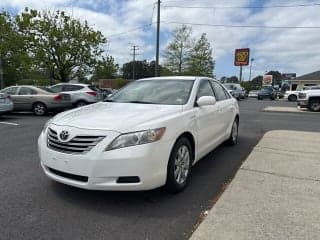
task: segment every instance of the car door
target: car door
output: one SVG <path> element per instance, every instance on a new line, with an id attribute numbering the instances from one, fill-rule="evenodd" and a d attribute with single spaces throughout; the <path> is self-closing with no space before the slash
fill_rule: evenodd
<path id="1" fill-rule="evenodd" d="M 214 105 L 199 107 L 195 105 L 196 110 L 197 128 L 197 137 L 198 151 L 200 158 L 212 150 L 216 145 L 218 139 L 217 138 L 218 133 L 221 132 L 221 118 L 220 120 L 218 105 Z M 198 88 L 196 100 L 203 96 L 213 96 L 214 98 L 214 93 L 212 87 L 208 79 L 202 79 L 200 83 Z"/>
<path id="2" fill-rule="evenodd" d="M 219 114 L 221 126 L 219 129 L 220 131 L 218 134 L 222 142 L 228 133 L 229 135 L 229 129 L 234 120 L 233 117 L 235 111 L 235 107 L 233 103 L 235 100 L 231 98 L 226 89 L 219 83 L 215 81 L 211 81 L 212 84 L 216 98 Z"/>
<path id="3" fill-rule="evenodd" d="M 18 89 L 18 94 L 16 97 L 17 110 L 31 110 L 32 108 L 32 104 L 35 100 L 35 96 L 37 93 L 38 92 L 29 87 L 20 87 L 19 91 Z"/>
<path id="4" fill-rule="evenodd" d="M 9 94 L 14 105 L 14 110 L 18 110 L 15 108 L 17 108 L 16 101 L 17 94 L 19 87 L 10 87 L 6 88 L 2 90 L 1 91 L 1 92 Z"/>
<path id="5" fill-rule="evenodd" d="M 67 93 L 71 95 L 71 101 L 74 102 L 79 101 L 77 100 L 85 99 L 85 94 L 80 90 L 84 88 L 83 86 L 68 84 L 64 84 L 62 90 L 62 92 Z"/>

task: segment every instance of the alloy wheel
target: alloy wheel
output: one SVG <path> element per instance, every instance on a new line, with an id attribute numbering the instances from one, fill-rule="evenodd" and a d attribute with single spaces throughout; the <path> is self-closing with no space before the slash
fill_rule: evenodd
<path id="1" fill-rule="evenodd" d="M 39 103 L 40 104 L 36 104 L 34 107 L 34 113 L 37 115 L 41 116 L 45 114 L 46 109 L 44 105 Z"/>
<path id="2" fill-rule="evenodd" d="M 188 147 L 184 145 L 181 145 L 177 152 L 175 157 L 174 170 L 174 175 L 175 179 L 178 184 L 182 184 L 187 180 L 189 172 L 190 160 L 190 153 Z"/>

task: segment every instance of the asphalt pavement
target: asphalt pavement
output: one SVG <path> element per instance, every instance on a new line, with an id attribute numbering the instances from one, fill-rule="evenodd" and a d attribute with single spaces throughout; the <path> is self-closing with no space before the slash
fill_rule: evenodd
<path id="1" fill-rule="evenodd" d="M 240 101 L 240 118 L 239 141 L 235 147 L 221 146 L 209 154 L 194 167 L 191 182 L 187 189 L 182 193 L 175 195 L 171 195 L 160 189 L 144 192 L 104 192 L 83 190 L 63 185 L 47 179 L 40 168 L 37 152 L 37 138 L 41 131 L 44 124 L 49 117 L 37 117 L 26 114 L 14 114 L 0 117 L 0 239 L 103 239 L 187 239 L 198 222 L 202 212 L 209 208 L 220 195 L 225 186 L 234 176 L 240 166 L 266 131 L 280 129 L 289 130 L 320 131 L 320 114 L 273 113 L 261 111 L 267 106 L 294 106 L 294 104 L 282 101 L 258 101 L 254 99 Z"/>

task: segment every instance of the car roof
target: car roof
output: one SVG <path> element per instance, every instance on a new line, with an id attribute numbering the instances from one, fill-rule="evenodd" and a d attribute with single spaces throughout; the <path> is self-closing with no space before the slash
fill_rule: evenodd
<path id="1" fill-rule="evenodd" d="M 85 86 L 83 87 L 89 86 L 89 84 L 77 83 L 59 83 L 55 85 L 72 85 Z"/>
<path id="2" fill-rule="evenodd" d="M 192 80 L 195 80 L 201 78 L 205 78 L 203 77 L 187 76 L 167 76 L 163 77 L 157 77 L 145 78 L 139 79 L 136 81 L 145 80 L 190 80 L 188 81 Z"/>

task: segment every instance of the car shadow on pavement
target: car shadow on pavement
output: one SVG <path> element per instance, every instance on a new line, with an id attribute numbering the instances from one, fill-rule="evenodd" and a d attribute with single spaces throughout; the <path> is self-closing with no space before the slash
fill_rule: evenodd
<path id="1" fill-rule="evenodd" d="M 226 183 L 230 181 L 234 176 L 241 164 L 246 159 L 255 143 L 249 138 L 244 136 L 239 139 L 239 143 L 235 147 L 230 147 L 223 144 L 206 156 L 193 167 L 191 179 L 189 186 L 181 193 L 175 195 L 167 193 L 163 187 L 149 191 L 122 192 L 110 191 L 97 191 L 80 189 L 62 184 L 49 180 L 52 191 L 56 198 L 60 200 L 79 207 L 102 214 L 106 214 L 118 216 L 124 216 L 128 214 L 141 214 L 159 218 L 164 217 L 182 215 L 186 215 L 190 207 L 198 209 L 199 213 L 212 204 L 208 199 L 214 199 L 216 195 L 220 193 Z M 168 211 L 165 209 L 174 209 L 174 211 Z"/>

